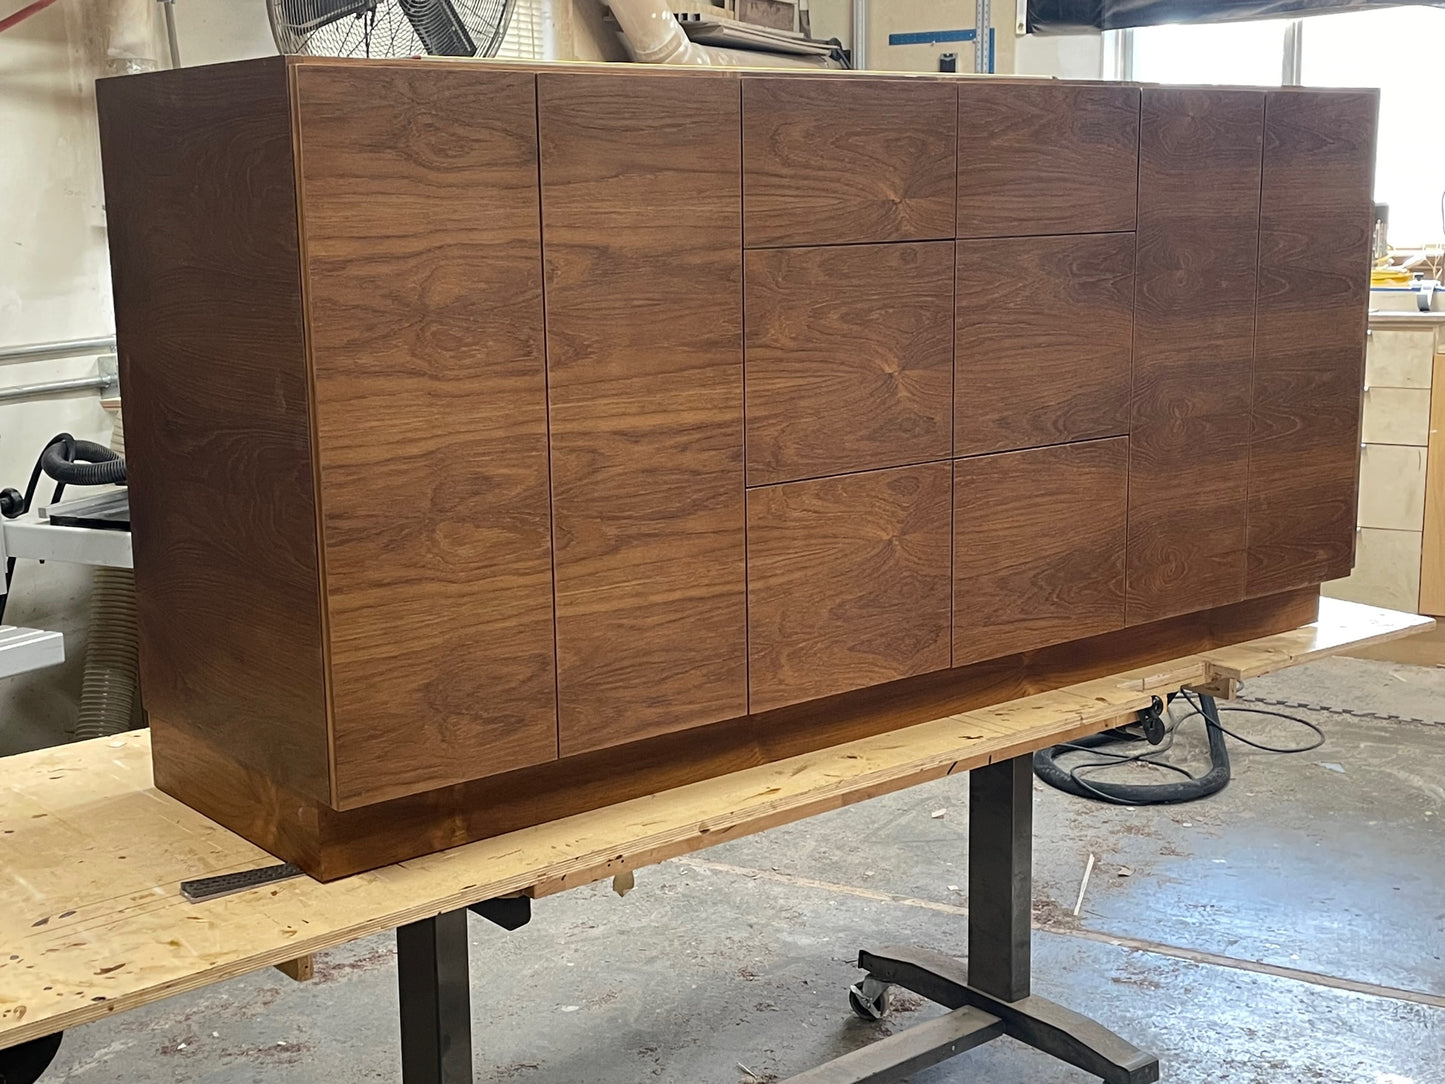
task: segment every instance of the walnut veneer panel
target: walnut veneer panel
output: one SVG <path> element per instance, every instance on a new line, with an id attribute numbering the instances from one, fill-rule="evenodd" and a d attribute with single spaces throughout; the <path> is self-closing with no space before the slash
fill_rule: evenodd
<path id="1" fill-rule="evenodd" d="M 1247 592 L 1261 594 L 1349 575 L 1354 558 L 1356 485 L 1372 226 L 1373 167 L 1378 96 L 1372 91 L 1349 93 L 1288 90 L 1269 93 L 1265 121 L 1253 421 L 1249 483 Z"/>
<path id="2" fill-rule="evenodd" d="M 747 479 L 753 485 L 947 458 L 952 452 L 951 407 L 953 376 L 953 242 L 939 242 L 775 249 L 748 252 L 745 261 L 745 364 Z"/>
<path id="3" fill-rule="evenodd" d="M 537 763 L 557 757 L 550 528 L 534 77 L 526 73 L 307 65 L 296 68 L 305 247 L 328 612 L 337 800 L 343 808 Z"/>
<path id="4" fill-rule="evenodd" d="M 277 58 L 246 64 L 176 70 L 97 83 L 121 380 L 124 386 L 141 673 L 146 708 L 157 736 L 174 729 L 215 745 L 236 761 L 313 800 L 330 801 L 321 611 L 290 117 L 285 62 Z"/>
<path id="5" fill-rule="evenodd" d="M 1246 473 L 1248 469 L 1264 93 L 1227 89 L 1180 89 L 1144 88 L 1141 125 L 1129 512 L 1128 621 L 1133 624 L 1236 601 L 1245 595 Z"/>
<path id="6" fill-rule="evenodd" d="M 748 491 L 748 562 L 750 710 L 756 712 L 949 667 L 951 464 L 942 462 L 771 486 Z"/>
<path id="7" fill-rule="evenodd" d="M 680 76 L 572 72 L 538 74 L 553 494 L 560 740 L 563 755 L 743 714 L 746 710 L 746 663 L 740 193 L 737 78 L 724 72 Z"/>
<path id="8" fill-rule="evenodd" d="M 952 81 L 848 76 L 803 78 L 747 76 L 742 80 L 745 241 L 750 246 L 821 244 L 951 238 L 954 229 L 956 88 Z"/>
<path id="9" fill-rule="evenodd" d="M 1139 87 L 1118 85 L 960 81 L 958 109 L 958 193 L 956 237 L 975 237 L 1125 231 L 1135 228 L 1140 100 Z"/>
<path id="10" fill-rule="evenodd" d="M 1126 233 L 970 240 L 957 242 L 954 443 L 958 455 L 993 452 L 1128 433 L 1133 319 L 1135 236 Z"/>
<path id="11" fill-rule="evenodd" d="M 1125 542 L 1128 477 L 1128 439 L 1114 438 L 960 459 L 954 463 L 954 553 L 953 666 L 1093 636 L 1124 627 Z"/>

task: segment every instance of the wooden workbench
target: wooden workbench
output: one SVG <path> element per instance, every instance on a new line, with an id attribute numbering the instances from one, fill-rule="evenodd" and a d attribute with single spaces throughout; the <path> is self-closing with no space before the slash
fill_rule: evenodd
<path id="1" fill-rule="evenodd" d="M 1189 685 L 1228 695 L 1234 683 L 1369 643 L 1381 642 L 1431 628 L 1433 619 L 1324 598 L 1318 622 L 1297 629 L 880 735 L 538 826 L 325 884 L 302 877 L 193 905 L 178 893 L 182 880 L 270 865 L 273 857 L 151 787 L 148 735 L 140 731 L 10 757 L 0 762 L 0 1049 L 382 931 L 514 893 L 546 895 L 921 782 L 989 765 L 1124 722 L 1159 693 Z"/>

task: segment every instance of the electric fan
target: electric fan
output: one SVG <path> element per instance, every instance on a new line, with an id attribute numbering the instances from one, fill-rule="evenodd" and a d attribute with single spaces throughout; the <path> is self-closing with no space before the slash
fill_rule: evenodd
<path id="1" fill-rule="evenodd" d="M 266 0 L 274 39 L 281 53 L 329 56 L 390 58 L 426 54 L 438 56 L 483 57 L 496 55 L 505 34 L 516 0 Z"/>

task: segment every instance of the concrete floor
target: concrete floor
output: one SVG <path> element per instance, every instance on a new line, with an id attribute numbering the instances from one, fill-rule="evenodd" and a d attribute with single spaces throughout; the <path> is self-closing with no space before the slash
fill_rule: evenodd
<path id="1" fill-rule="evenodd" d="M 1234 746 L 1235 781 L 1222 795 L 1188 806 L 1133 810 L 1099 806 L 1036 786 L 1035 991 L 1091 1015 L 1162 1057 L 1165 1080 L 1197 1084 L 1445 1084 L 1445 671 L 1336 658 L 1252 683 L 1246 696 L 1313 705 L 1299 712 L 1326 728 L 1327 745 L 1299 756 L 1269 756 Z M 940 1011 L 905 994 L 879 1025 L 852 1018 L 844 997 L 861 946 L 915 942 L 961 955 L 964 949 L 966 782 L 956 778 L 912 789 L 639 872 L 636 889 L 624 899 L 600 884 L 538 902 L 531 925 L 512 934 L 471 920 L 475 1067 L 478 1081 L 622 1084 L 650 1080 L 748 1084 L 785 1077 Z M 44 1080 L 264 1084 L 398 1080 L 394 952 L 389 934 L 324 954 L 311 983 L 297 984 L 270 970 L 74 1031 Z M 1016 1082 L 1064 1084 L 1089 1078 L 1003 1039 L 915 1077 L 918 1084 Z M 1236 715 L 1225 723 L 1276 744 L 1298 744 L 1302 728 Z M 1099 859 L 1078 919 L 1070 915 L 1089 853 Z M 1203 751 L 1197 719 L 1187 748 Z M 1369 712 L 1419 721 L 1360 717 Z"/>

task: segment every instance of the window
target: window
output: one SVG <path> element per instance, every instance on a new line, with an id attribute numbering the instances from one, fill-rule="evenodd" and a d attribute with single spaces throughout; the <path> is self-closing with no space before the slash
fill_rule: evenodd
<path id="1" fill-rule="evenodd" d="M 1376 87 L 1381 89 L 1375 200 L 1390 205 L 1390 241 L 1398 248 L 1438 242 L 1445 234 L 1441 202 L 1445 195 L 1445 142 L 1434 97 L 1441 63 L 1445 63 L 1445 10 L 1415 5 L 1309 17 L 1297 21 L 1297 35 L 1289 34 L 1290 20 L 1144 27 L 1119 33 L 1131 36 L 1122 53 L 1133 60 L 1126 78 L 1163 83 L 1228 83 L 1280 85 L 1284 71 L 1296 69 L 1288 51 L 1297 37 L 1299 82 L 1308 86 Z"/>
<path id="2" fill-rule="evenodd" d="M 496 55 L 500 58 L 523 60 L 540 60 L 545 58 L 545 47 L 543 31 L 543 0 L 516 0 L 505 35 Z"/>

